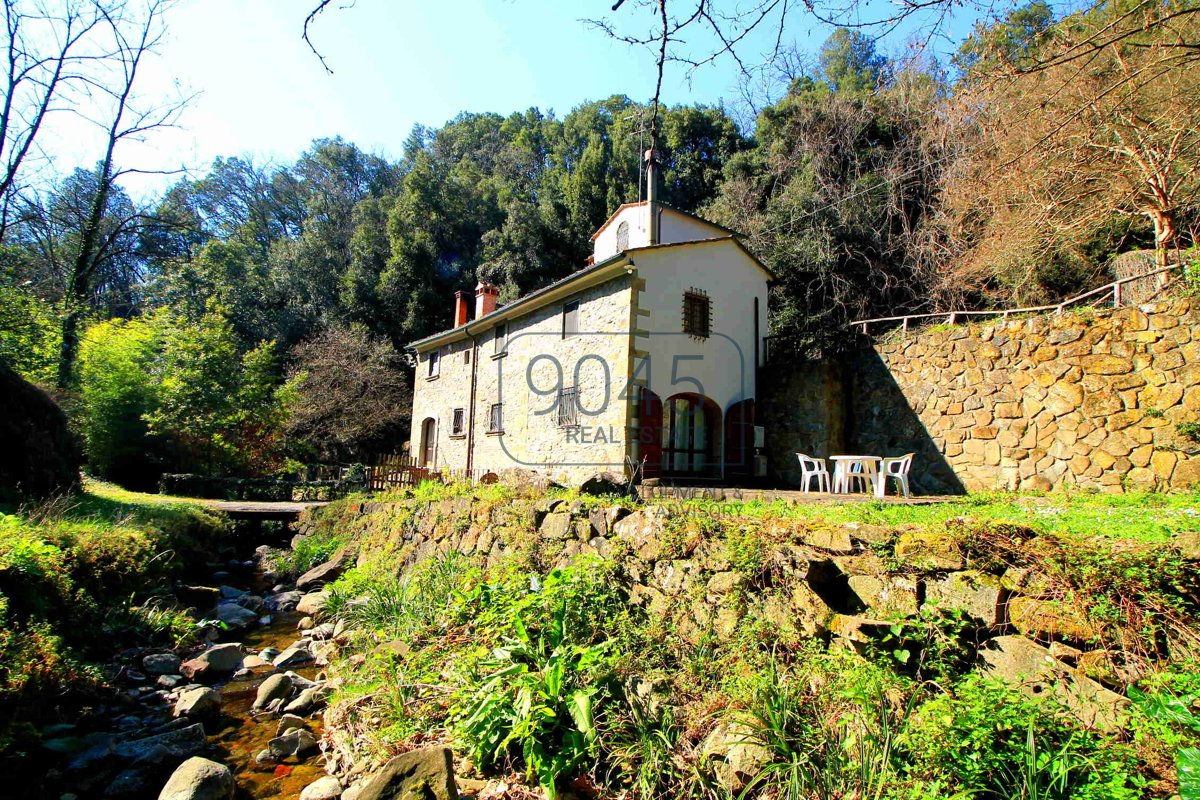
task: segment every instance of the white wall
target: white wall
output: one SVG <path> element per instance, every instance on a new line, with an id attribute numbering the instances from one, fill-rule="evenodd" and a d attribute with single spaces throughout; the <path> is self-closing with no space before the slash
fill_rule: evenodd
<path id="1" fill-rule="evenodd" d="M 639 204 L 619 210 L 613 219 L 594 241 L 593 257 L 597 263 L 609 258 L 617 253 L 617 229 L 623 221 L 629 224 L 629 248 L 643 247 L 649 245 L 649 221 L 648 206 Z"/>
<path id="2" fill-rule="evenodd" d="M 664 400 L 678 393 L 695 391 L 694 385 L 680 378 L 692 378 L 702 383 L 704 394 L 721 406 L 723 416 L 732 403 L 753 397 L 755 358 L 754 298 L 758 298 L 758 335 L 767 334 L 767 276 L 731 239 L 688 247 L 647 251 L 634 255 L 639 277 L 646 281 L 638 305 L 650 315 L 639 317 L 639 328 L 650 332 L 648 337 L 637 339 L 637 347 L 650 353 L 650 389 Z M 711 335 L 705 340 L 682 334 L 683 293 L 694 287 L 707 293 L 711 301 Z M 676 383 L 672 383 L 672 367 L 676 370 Z"/>

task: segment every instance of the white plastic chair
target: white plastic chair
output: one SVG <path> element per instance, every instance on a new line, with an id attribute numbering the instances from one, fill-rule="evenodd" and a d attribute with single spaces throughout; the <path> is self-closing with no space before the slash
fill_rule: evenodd
<path id="1" fill-rule="evenodd" d="M 911 492 L 908 478 L 915 453 L 910 453 L 900 457 L 890 458 L 883 458 L 881 468 L 885 485 L 888 478 L 895 478 L 906 498 L 911 496 Z"/>
<path id="2" fill-rule="evenodd" d="M 853 492 L 857 481 L 858 491 L 869 492 L 869 487 L 873 487 L 877 478 L 877 461 L 856 461 L 850 463 L 843 479 L 845 484 L 843 492 Z"/>
<path id="3" fill-rule="evenodd" d="M 801 470 L 801 490 L 809 493 L 812 479 L 816 479 L 818 492 L 823 489 L 827 494 L 830 490 L 830 476 L 824 459 L 807 456 L 797 451 L 796 455 L 799 461 Z"/>

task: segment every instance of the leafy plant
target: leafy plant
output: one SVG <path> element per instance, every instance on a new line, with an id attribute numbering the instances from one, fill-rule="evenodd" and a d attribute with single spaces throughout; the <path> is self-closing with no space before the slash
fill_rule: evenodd
<path id="1" fill-rule="evenodd" d="M 528 775 L 535 777 L 550 798 L 557 798 L 557 783 L 597 754 L 598 736 L 594 710 L 597 702 L 613 695 L 613 660 L 609 643 L 575 644 L 568 628 L 569 614 L 565 599 L 554 608 L 549 624 L 532 633 L 519 615 L 512 619 L 514 636 L 506 645 L 496 648 L 484 666 L 492 671 L 464 705 L 459 729 L 468 742 L 473 758 L 481 767 L 490 768 L 507 763 L 514 751 L 520 754 Z"/>
<path id="2" fill-rule="evenodd" d="M 1192 421 L 1178 423 L 1176 427 L 1177 433 L 1182 437 L 1194 443 L 1200 443 L 1200 422 Z"/>
<path id="3" fill-rule="evenodd" d="M 1151 718 L 1188 731 L 1200 737 L 1200 715 L 1195 708 L 1198 698 L 1195 694 L 1178 695 L 1168 691 L 1148 693 L 1136 687 L 1130 687 L 1128 696 L 1142 712 Z M 1181 800 L 1200 800 L 1200 746 L 1185 746 L 1178 749 L 1175 757 Z"/>

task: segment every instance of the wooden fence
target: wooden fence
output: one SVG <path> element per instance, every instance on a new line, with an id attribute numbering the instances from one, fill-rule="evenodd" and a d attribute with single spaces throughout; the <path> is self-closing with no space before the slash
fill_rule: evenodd
<path id="1" fill-rule="evenodd" d="M 397 488 L 411 488 L 424 481 L 436 481 L 444 483 L 466 480 L 488 483 L 495 474 L 485 469 L 464 470 L 436 469 L 421 466 L 415 457 L 399 454 L 379 457 L 376 464 L 367 467 L 366 485 L 369 490 L 383 490 Z"/>

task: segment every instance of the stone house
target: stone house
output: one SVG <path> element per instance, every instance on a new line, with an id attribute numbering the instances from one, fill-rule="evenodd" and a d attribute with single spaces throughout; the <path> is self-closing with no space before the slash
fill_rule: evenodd
<path id="1" fill-rule="evenodd" d="M 753 474 L 758 369 L 767 327 L 767 287 L 772 274 L 727 229 L 659 203 L 652 188 L 646 201 L 623 205 L 593 234 L 594 252 L 585 268 L 503 306 L 497 304 L 498 288 L 483 282 L 476 287 L 473 316 L 463 292 L 455 293 L 452 328 L 410 344 L 418 362 L 413 395 L 411 453 L 421 466 L 479 475 L 519 468 L 573 481 L 599 471 L 718 480 Z M 656 157 L 648 152 L 648 186 L 655 186 Z"/>

